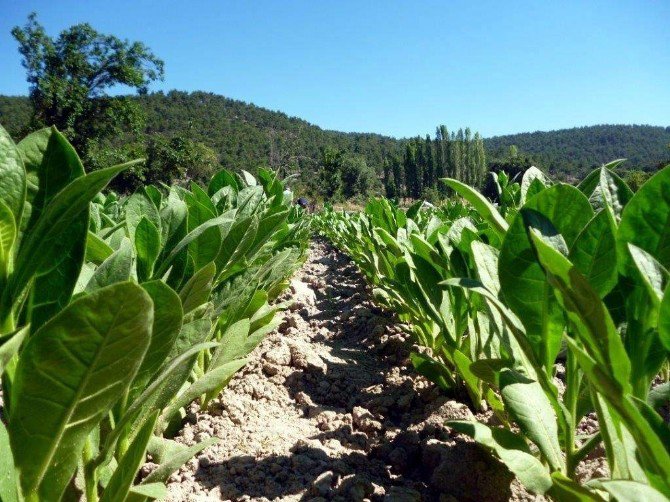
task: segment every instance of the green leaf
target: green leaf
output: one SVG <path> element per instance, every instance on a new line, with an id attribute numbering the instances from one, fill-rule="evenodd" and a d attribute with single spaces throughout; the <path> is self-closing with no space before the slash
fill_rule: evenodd
<path id="1" fill-rule="evenodd" d="M 89 231 L 87 235 L 85 259 L 97 265 L 99 265 L 113 253 L 114 251 L 106 242 L 95 234 Z"/>
<path id="2" fill-rule="evenodd" d="M 623 162 L 626 159 L 619 159 L 591 172 L 577 187 L 588 197 L 590 202 L 596 211 L 609 207 L 618 221 L 623 210 L 634 194 L 626 184 L 612 169 Z"/>
<path id="3" fill-rule="evenodd" d="M 632 244 L 628 244 L 628 250 L 633 263 L 637 270 L 638 275 L 649 294 L 649 298 L 653 303 L 655 307 L 659 306 L 663 296 L 663 290 L 669 282 L 670 275 L 666 269 L 652 256 L 642 249 Z"/>
<path id="4" fill-rule="evenodd" d="M 136 240 L 135 234 L 139 225 L 143 219 L 148 220 L 160 233 L 161 225 L 161 218 L 158 209 L 150 197 L 142 189 L 129 197 L 125 205 L 125 218 L 126 224 L 131 242 Z M 160 244 L 160 236 L 159 238 L 159 246 Z"/>
<path id="5" fill-rule="evenodd" d="M 32 133 L 23 139 L 17 146 L 23 160 L 26 172 L 27 192 L 21 231 L 29 231 L 39 218 L 43 211 L 55 195 L 75 179 L 84 175 L 84 168 L 75 150 L 63 135 L 51 126 Z"/>
<path id="6" fill-rule="evenodd" d="M 19 351 L 21 345 L 30 331 L 30 327 L 26 326 L 10 336 L 0 347 L 0 376 L 3 374 L 5 369 L 10 361 Z"/>
<path id="7" fill-rule="evenodd" d="M 13 215 L 17 227 L 20 226 L 26 195 L 26 174 L 23 162 L 20 153 L 9 135 L 4 128 L 0 125 L 0 200 L 9 208 Z"/>
<path id="8" fill-rule="evenodd" d="M 13 248 L 17 234 L 17 230 L 15 220 L 10 208 L 0 198 L 0 286 L 4 286 L 6 278 L 13 261 Z"/>
<path id="9" fill-rule="evenodd" d="M 478 443 L 494 451 L 507 468 L 512 472 L 527 489 L 534 493 L 542 495 L 552 487 L 552 481 L 548 469 L 536 458 L 532 454 L 523 438 L 507 429 L 497 428 L 491 428 L 478 422 L 460 421 L 447 421 L 447 425 L 455 430 L 472 438 Z"/>
<path id="10" fill-rule="evenodd" d="M 125 500 L 127 502 L 135 500 L 136 495 L 142 498 L 139 500 L 144 500 L 145 498 L 161 500 L 166 498 L 168 494 L 166 486 L 162 483 L 150 483 L 146 484 L 135 485 L 130 488 L 129 493 Z"/>
<path id="11" fill-rule="evenodd" d="M 666 349 L 666 350 L 670 351 L 670 283 L 666 288 L 659 310 L 658 326 L 659 336 L 661 341 Z"/>
<path id="12" fill-rule="evenodd" d="M 526 377 L 512 370 L 505 369 L 500 372 L 500 391 L 506 408 L 515 420 L 524 434 L 537 445 L 540 451 L 553 470 L 564 470 L 564 463 L 558 438 L 558 431 L 556 415 L 550 402 L 539 383 Z"/>
<path id="13" fill-rule="evenodd" d="M 606 207 L 595 215 L 577 237 L 570 251 L 570 258 L 577 268 L 585 277 L 602 299 L 613 289 L 617 282 L 618 276 L 616 246 L 616 224 L 608 207 Z"/>
<path id="14" fill-rule="evenodd" d="M 182 393 L 173 400 L 161 415 L 161 421 L 167 424 L 171 420 L 172 416 L 178 413 L 179 409 L 186 406 L 201 396 L 209 394 L 218 394 L 225 386 L 239 369 L 240 369 L 249 361 L 246 359 L 240 359 L 227 362 L 207 371 L 204 375 L 193 383 Z"/>
<path id="15" fill-rule="evenodd" d="M 568 478 L 560 472 L 554 472 L 551 476 L 553 485 L 549 493 L 553 499 L 562 501 L 575 502 L 604 502 L 603 498 L 583 487 L 573 480 Z"/>
<path id="16" fill-rule="evenodd" d="M 96 171 L 88 175 L 77 178 L 56 195 L 42 213 L 29 235 L 26 235 L 21 245 L 16 262 L 16 268 L 12 283 L 12 298 L 19 296 L 34 274 L 49 271 L 54 262 L 58 262 L 59 242 L 68 241 L 71 225 L 78 220 L 83 212 L 87 212 L 90 200 L 116 175 L 129 167 L 132 163 L 122 165 Z"/>
<path id="17" fill-rule="evenodd" d="M 544 241 L 535 229 L 530 234 L 539 259 L 547 273 L 550 283 L 557 293 L 558 299 L 575 328 L 581 342 L 587 349 L 588 353 L 613 375 L 623 389 L 629 389 L 630 364 L 621 339 L 605 306 L 598 295 L 583 276 L 570 261 Z"/>
<path id="18" fill-rule="evenodd" d="M 527 224 L 531 214 L 535 220 L 542 217 L 550 222 L 558 233 L 555 237 L 562 237 L 569 249 L 573 244 L 577 237 L 593 216 L 593 211 L 585 196 L 571 185 L 557 184 L 543 191 L 528 201 L 512 222 L 502 244 L 498 263 L 501 288 L 505 302 L 509 307 L 523 322 L 528 338 L 532 344 L 537 357 L 546 370 L 550 371 L 560 347 L 564 325 L 563 314 L 547 281 L 544 271 L 538 262 L 528 237 Z"/>
<path id="19" fill-rule="evenodd" d="M 75 470 L 87 436 L 125 391 L 138 370 L 150 342 L 153 311 L 151 299 L 139 286 L 128 282 L 113 285 L 78 299 L 31 336 L 21 354 L 12 390 L 9 423 L 9 431 L 16 464 L 21 473 L 21 483 L 24 493 L 36 493 L 41 499 L 58 500 Z"/>
<path id="20" fill-rule="evenodd" d="M 152 277 L 154 266 L 161 250 L 161 237 L 159 229 L 147 218 L 142 217 L 137 225 L 135 232 L 135 238 L 134 242 L 137 255 L 137 274 L 139 282 L 143 282 Z"/>
<path id="21" fill-rule="evenodd" d="M 13 457 L 10 445 L 10 440 L 4 424 L 0 419 L 0 501 L 5 502 L 19 502 L 18 487 L 18 472 L 15 468 Z"/>
<path id="22" fill-rule="evenodd" d="M 236 191 L 240 189 L 238 182 L 236 178 L 230 171 L 223 169 L 214 175 L 211 180 L 208 186 L 208 193 L 210 197 L 225 187 L 232 187 Z"/>
<path id="23" fill-rule="evenodd" d="M 668 498 L 660 492 L 648 485 L 636 481 L 626 480 L 593 480 L 589 485 L 607 492 L 618 501 L 667 502 Z"/>
<path id="24" fill-rule="evenodd" d="M 146 355 L 131 386 L 134 393 L 143 391 L 146 386 L 160 369 L 165 362 L 173 348 L 182 326 L 183 312 L 181 301 L 175 291 L 161 281 L 157 280 L 144 283 L 142 287 L 151 298 L 154 306 L 154 313 L 151 342 Z"/>
<path id="25" fill-rule="evenodd" d="M 414 352 L 410 352 L 410 359 L 415 370 L 421 375 L 440 387 L 442 390 L 446 391 L 450 389 L 454 386 L 454 381 L 450 370 L 441 362 L 425 354 Z"/>
<path id="26" fill-rule="evenodd" d="M 212 446 L 221 440 L 218 438 L 211 438 L 187 448 L 181 445 L 178 449 L 170 454 L 167 459 L 163 462 L 153 471 L 147 476 L 137 488 L 157 483 L 166 483 L 170 476 L 197 454 L 206 448 Z M 144 500 L 144 497 L 136 496 L 132 494 L 126 499 L 126 502 L 140 502 Z"/>
<path id="27" fill-rule="evenodd" d="M 188 313 L 208 301 L 212 288 L 213 280 L 216 273 L 216 267 L 214 263 L 210 262 L 194 274 L 184 286 L 179 293 L 185 313 Z"/>
<path id="28" fill-rule="evenodd" d="M 129 241 L 124 238 L 119 249 L 103 262 L 96 270 L 85 288 L 85 292 L 89 293 L 113 284 L 129 280 L 131 276 L 133 268 L 133 256 L 132 247 Z"/>
<path id="29" fill-rule="evenodd" d="M 118 465 L 106 486 L 101 498 L 101 502 L 112 502 L 125 500 L 139 469 L 145 460 L 147 445 L 152 435 L 158 415 L 157 411 L 145 423 L 141 428 L 123 457 L 119 461 Z"/>
<path id="30" fill-rule="evenodd" d="M 520 190 L 521 196 L 521 204 L 525 204 L 527 200 L 551 185 L 551 180 L 540 170 L 536 166 L 532 166 L 523 173 Z"/>
<path id="31" fill-rule="evenodd" d="M 466 199 L 491 226 L 494 231 L 502 238 L 508 230 L 508 224 L 493 205 L 483 196 L 478 192 L 467 185 L 455 179 L 446 178 L 442 180 L 463 198 Z"/>
<path id="32" fill-rule="evenodd" d="M 627 246 L 628 243 L 633 244 L 650 254 L 666 269 L 670 269 L 670 165 L 656 174 L 643 185 L 624 208 L 617 237 L 618 245 L 618 252 L 622 261 L 621 272 L 632 277 L 635 272 L 631 272 L 633 266 Z"/>

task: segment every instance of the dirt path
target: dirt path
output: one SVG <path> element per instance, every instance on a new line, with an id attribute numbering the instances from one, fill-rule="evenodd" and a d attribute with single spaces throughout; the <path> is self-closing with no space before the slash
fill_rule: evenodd
<path id="1" fill-rule="evenodd" d="M 220 443 L 204 451 L 170 479 L 169 501 L 250 500 L 393 500 L 397 501 L 482 500 L 493 501 L 526 498 L 503 467 L 463 438 L 452 438 L 442 424 L 445 420 L 473 418 L 466 405 L 440 396 L 434 387 L 411 370 L 407 359 L 411 347 L 401 325 L 396 324 L 393 317 L 374 306 L 364 282 L 350 260 L 321 241 L 315 241 L 306 264 L 293 279 L 288 298 L 294 302 L 278 331 L 269 336 L 251 355 L 251 362 L 240 372 L 206 414 L 191 412 L 178 440 L 188 444 L 213 436 L 221 438 Z"/>

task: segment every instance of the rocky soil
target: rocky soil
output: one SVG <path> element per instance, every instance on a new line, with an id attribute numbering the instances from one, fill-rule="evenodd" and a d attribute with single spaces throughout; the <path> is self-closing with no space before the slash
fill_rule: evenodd
<path id="1" fill-rule="evenodd" d="M 442 396 L 434 386 L 414 372 L 407 358 L 412 348 L 403 326 L 373 304 L 368 289 L 351 261 L 322 241 L 314 242 L 308 261 L 293 279 L 286 299 L 294 301 L 278 330 L 272 334 L 251 354 L 251 362 L 236 376 L 207 413 L 201 413 L 193 406 L 178 440 L 190 445 L 212 436 L 222 438 L 218 444 L 206 450 L 170 478 L 169 501 L 251 500 L 430 501 L 483 501 L 532 500 L 501 464 L 466 438 L 453 435 L 442 425 L 446 420 L 473 418 L 473 414 L 465 404 Z M 487 422 L 485 413 L 476 418 Z"/>

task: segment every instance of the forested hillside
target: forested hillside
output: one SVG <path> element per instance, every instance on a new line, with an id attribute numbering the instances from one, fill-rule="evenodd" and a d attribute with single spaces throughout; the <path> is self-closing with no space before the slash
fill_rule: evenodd
<path id="1" fill-rule="evenodd" d="M 628 158 L 626 169 L 656 170 L 659 163 L 668 161 L 670 157 L 670 127 L 658 127 L 643 125 L 599 125 L 551 131 L 514 134 L 484 139 L 488 152 L 503 151 L 514 144 L 520 151 L 533 157 L 541 167 L 561 177 L 570 176 L 581 177 L 593 167 L 618 158 Z"/>
<path id="2" fill-rule="evenodd" d="M 380 177 L 384 175 L 385 159 L 402 163 L 407 154 L 408 140 L 369 133 L 346 133 L 326 130 L 295 117 L 211 93 L 171 91 L 165 94 L 161 92 L 129 98 L 139 104 L 146 116 L 143 130 L 114 139 L 114 144 L 92 144 L 90 158 L 103 166 L 110 161 L 140 155 L 150 157 L 166 157 L 164 141 L 175 140 L 178 144 L 193 144 L 200 163 L 209 158 L 226 166 L 254 171 L 259 165 L 267 165 L 286 175 L 299 173 L 305 185 L 320 183 L 316 175 L 324 163 L 324 149 L 345 152 L 357 162 L 364 160 L 368 168 Z M 489 167 L 504 165 L 508 161 L 509 147 L 515 144 L 522 158 L 560 178 L 574 179 L 581 178 L 591 168 L 613 159 L 624 157 L 629 159 L 624 169 L 655 170 L 659 164 L 670 160 L 670 128 L 638 125 L 602 125 L 553 131 L 516 134 L 483 139 Z M 0 96 L 0 122 L 18 140 L 29 128 L 31 109 L 28 98 Z"/>

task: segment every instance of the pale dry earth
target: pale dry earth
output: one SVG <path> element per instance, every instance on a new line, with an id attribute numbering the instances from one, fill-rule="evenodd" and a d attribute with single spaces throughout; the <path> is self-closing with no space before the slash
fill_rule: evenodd
<path id="1" fill-rule="evenodd" d="M 295 276 L 285 299 L 293 301 L 279 329 L 264 340 L 251 355 L 251 362 L 237 375 L 205 414 L 193 407 L 177 440 L 189 445 L 213 436 L 221 438 L 218 444 L 205 450 L 170 479 L 168 501 L 271 500 L 294 501 L 455 501 L 484 501 L 533 500 L 499 462 L 466 438 L 455 436 L 442 424 L 447 420 L 475 418 L 465 403 L 442 396 L 434 386 L 414 372 L 407 358 L 412 347 L 406 332 L 393 316 L 375 306 L 365 282 L 350 260 L 323 241 L 316 240 L 302 269 Z M 486 422 L 491 416 L 482 413 L 476 417 Z"/>

